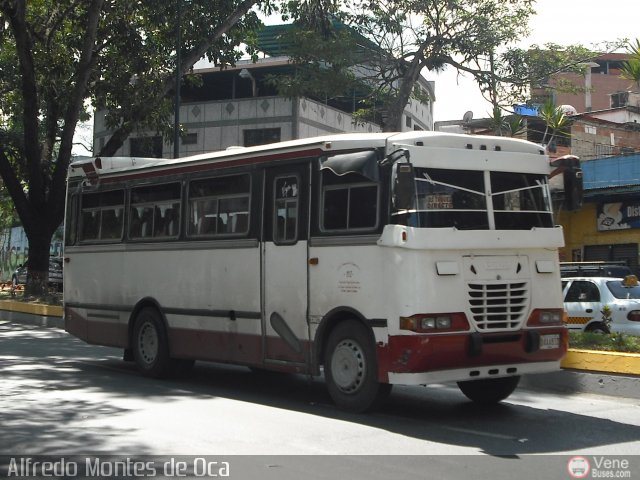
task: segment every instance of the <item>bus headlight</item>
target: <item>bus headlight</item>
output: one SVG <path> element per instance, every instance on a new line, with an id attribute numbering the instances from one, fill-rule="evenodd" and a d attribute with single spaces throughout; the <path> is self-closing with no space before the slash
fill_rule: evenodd
<path id="1" fill-rule="evenodd" d="M 425 333 L 430 332 L 465 331 L 470 329 L 464 313 L 452 313 L 450 314 L 418 314 L 408 317 L 400 317 L 399 324 L 401 330 L 406 330 Z"/>
<path id="2" fill-rule="evenodd" d="M 540 326 L 563 325 L 564 323 L 563 319 L 564 311 L 561 309 L 535 309 L 531 314 L 527 323 L 530 326 Z"/>

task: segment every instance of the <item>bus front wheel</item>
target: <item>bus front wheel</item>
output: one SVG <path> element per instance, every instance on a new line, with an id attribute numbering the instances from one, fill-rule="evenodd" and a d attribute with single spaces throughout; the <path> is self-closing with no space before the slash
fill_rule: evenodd
<path id="1" fill-rule="evenodd" d="M 330 333 L 327 341 L 324 358 L 324 374 L 328 390 L 334 402 L 340 407 L 350 411 L 361 412 L 371 410 L 379 406 L 386 398 L 391 390 L 391 384 L 377 382 L 377 361 L 374 341 L 370 333 L 360 322 L 353 320 L 348 320 L 337 325 Z"/>
<path id="2" fill-rule="evenodd" d="M 166 331 L 163 323 L 158 312 L 154 308 L 146 307 L 141 310 L 136 317 L 133 330 L 132 341 L 132 345 L 133 355 L 136 365 L 143 375 L 155 378 L 162 378 L 167 376 L 171 362 L 169 354 L 169 348 Z"/>
<path id="3" fill-rule="evenodd" d="M 521 376 L 513 376 L 511 377 L 493 378 L 458 382 L 458 387 L 466 397 L 474 402 L 484 404 L 490 404 L 497 403 L 505 399 L 512 394 L 518 385 Z"/>

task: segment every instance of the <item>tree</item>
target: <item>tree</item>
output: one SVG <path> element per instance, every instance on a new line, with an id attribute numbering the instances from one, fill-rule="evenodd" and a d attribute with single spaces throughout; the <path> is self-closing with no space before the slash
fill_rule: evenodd
<path id="1" fill-rule="evenodd" d="M 40 294 L 45 291 L 50 240 L 64 217 L 66 171 L 71 159 L 74 132 L 79 121 L 85 117 L 88 100 L 108 109 L 110 123 L 118 128 L 103 150 L 105 154 L 116 149 L 134 128 L 151 125 L 160 128 L 167 116 L 166 95 L 172 89 L 176 60 L 175 38 L 177 1 L 149 0 L 142 2 L 124 2 L 113 0 L 0 0 L 0 175 L 12 200 L 29 242 L 29 276 L 25 293 Z M 220 65 L 231 63 L 239 56 L 237 47 L 243 42 L 251 44 L 252 34 L 259 22 L 251 8 L 258 4 L 269 11 L 270 1 L 253 0 L 218 2 L 207 0 L 182 0 L 183 4 L 181 57 L 180 72 L 187 72 L 203 55 Z"/>
<path id="2" fill-rule="evenodd" d="M 564 112 L 561 107 L 556 106 L 553 101 L 549 100 L 539 108 L 539 115 L 545 123 L 545 130 L 541 143 L 544 145 L 551 145 L 556 137 L 556 136 L 567 135 L 563 132 L 571 125 L 571 120 Z"/>
<path id="3" fill-rule="evenodd" d="M 386 90 L 388 100 L 385 108 L 388 114 L 384 130 L 397 130 L 401 128 L 403 110 L 412 94 L 417 80 L 423 69 L 439 70 L 448 65 L 489 78 L 486 71 L 473 69 L 470 65 L 488 57 L 500 47 L 518 39 L 526 32 L 528 18 L 533 13 L 532 0 L 516 0 L 505 2 L 498 0 L 396 0 L 384 3 L 366 0 L 353 0 L 350 12 L 346 17 L 357 30 L 381 47 L 382 53 L 372 60 L 372 67 L 378 71 L 377 79 L 381 89 Z"/>
<path id="4" fill-rule="evenodd" d="M 636 39 L 635 43 L 631 42 L 627 45 L 627 51 L 631 57 L 631 58 L 624 62 L 621 69 L 621 76 L 626 79 L 630 80 L 635 83 L 635 88 L 640 89 L 640 39 Z"/>

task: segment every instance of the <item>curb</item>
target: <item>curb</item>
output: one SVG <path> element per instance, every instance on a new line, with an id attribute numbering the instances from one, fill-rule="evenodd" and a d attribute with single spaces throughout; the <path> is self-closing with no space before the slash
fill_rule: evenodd
<path id="1" fill-rule="evenodd" d="M 18 323 L 23 323 L 45 327 L 64 329 L 63 310 L 62 306 L 55 306 L 43 304 L 28 303 L 9 300 L 0 300 L 0 319 Z"/>
<path id="2" fill-rule="evenodd" d="M 570 349 L 567 354 L 561 362 L 561 367 L 566 369 L 581 370 L 593 372 L 604 372 L 621 374 L 626 375 L 640 375 L 640 354 L 619 352 Z"/>
<path id="3" fill-rule="evenodd" d="M 592 394 L 640 400 L 640 376 L 632 376 L 576 370 L 563 369 L 557 372 L 526 375 L 521 378 L 520 387 L 529 390 L 545 392 L 554 392 L 560 394 Z"/>

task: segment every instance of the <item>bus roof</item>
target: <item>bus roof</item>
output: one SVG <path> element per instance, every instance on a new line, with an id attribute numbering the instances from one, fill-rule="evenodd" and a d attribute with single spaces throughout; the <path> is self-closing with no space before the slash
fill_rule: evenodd
<path id="1" fill-rule="evenodd" d="M 182 157 L 176 159 L 133 157 L 86 157 L 71 163 L 69 170 L 69 178 L 94 178 L 151 170 L 180 169 L 201 164 L 220 163 L 226 166 L 233 166 L 244 159 L 253 158 L 274 159 L 292 153 L 299 154 L 303 152 L 310 154 L 343 149 L 376 148 L 388 147 L 392 150 L 404 146 L 415 147 L 417 146 L 482 150 L 496 150 L 508 152 L 527 153 L 544 155 L 544 148 L 528 141 L 504 137 L 474 136 L 441 132 L 421 131 L 398 133 L 391 132 L 373 133 L 351 133 L 320 136 L 250 147 L 230 147 L 224 150 Z"/>

